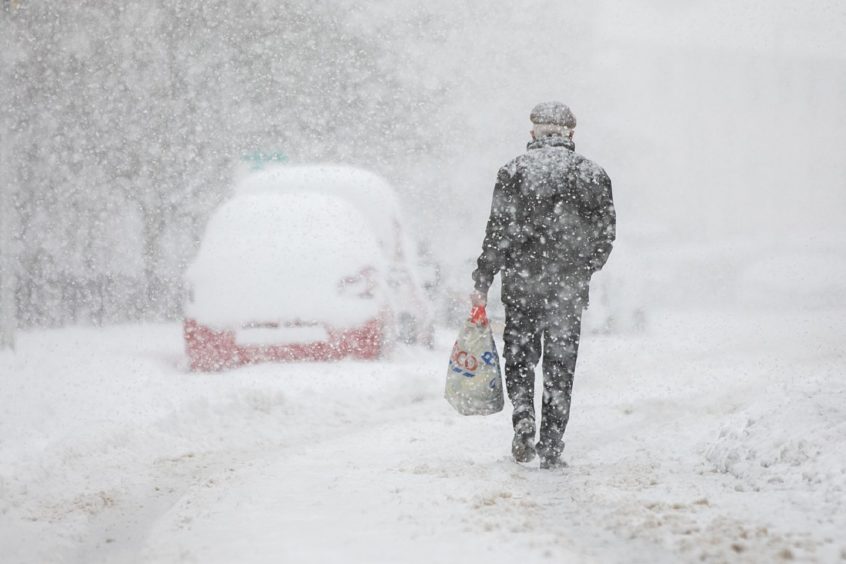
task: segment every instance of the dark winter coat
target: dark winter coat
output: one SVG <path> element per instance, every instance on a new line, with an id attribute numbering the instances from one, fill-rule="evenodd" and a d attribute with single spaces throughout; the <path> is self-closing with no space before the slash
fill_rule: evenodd
<path id="1" fill-rule="evenodd" d="M 503 299 L 504 304 L 534 306 L 555 299 L 577 299 L 587 303 L 588 284 L 592 274 L 603 267 L 609 256 L 615 236 L 616 221 L 610 179 L 603 169 L 588 159 L 574 152 L 574 144 L 568 137 L 548 136 L 529 143 L 527 152 L 513 160 L 499 170 L 482 251 L 473 274 L 476 289 L 486 294 L 497 272 L 502 271 Z"/>

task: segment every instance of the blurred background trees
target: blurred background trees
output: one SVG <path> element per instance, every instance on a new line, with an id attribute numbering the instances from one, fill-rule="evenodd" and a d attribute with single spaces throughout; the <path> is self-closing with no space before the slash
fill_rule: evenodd
<path id="1" fill-rule="evenodd" d="M 18 313 L 23 326 L 52 326 L 68 323 L 173 318 L 181 312 L 181 273 L 191 257 L 210 211 L 224 197 L 241 154 L 248 152 L 280 150 L 292 161 L 335 161 L 363 164 L 389 175 L 403 168 L 403 162 L 431 148 L 436 135 L 419 118 L 437 102 L 431 90 L 416 88 L 413 80 L 399 78 L 397 56 L 387 44 L 354 28 L 354 8 L 343 3 L 303 0 L 230 2 L 189 0 L 121 2 L 30 0 L 7 6 L 2 15 L 3 35 L 9 45 L 3 59 L 5 196 L 14 201 L 16 228 L 3 216 L 19 243 Z"/>

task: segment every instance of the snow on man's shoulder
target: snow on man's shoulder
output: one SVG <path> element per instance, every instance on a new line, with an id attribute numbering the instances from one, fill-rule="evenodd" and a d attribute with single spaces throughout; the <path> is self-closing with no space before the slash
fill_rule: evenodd
<path id="1" fill-rule="evenodd" d="M 499 169 L 497 177 L 498 181 L 503 182 L 508 181 L 516 175 L 517 167 L 517 163 L 520 157 L 518 157 L 513 159 L 507 163 Z"/>
<path id="2" fill-rule="evenodd" d="M 594 184 L 611 184 L 610 178 L 604 169 L 596 163 L 588 158 L 578 153 L 574 153 L 575 158 L 574 163 L 580 177 Z"/>

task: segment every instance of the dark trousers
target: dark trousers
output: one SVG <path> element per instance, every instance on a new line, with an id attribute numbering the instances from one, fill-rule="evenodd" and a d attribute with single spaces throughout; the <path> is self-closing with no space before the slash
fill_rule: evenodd
<path id="1" fill-rule="evenodd" d="M 514 408 L 512 419 L 514 425 L 528 416 L 535 420 L 534 397 L 534 369 L 540 359 L 543 344 L 543 381 L 542 416 L 538 449 L 542 456 L 557 457 L 563 448 L 562 438 L 569 418 L 571 396 L 581 330 L 582 301 L 578 299 L 538 300 L 533 304 L 521 305 L 506 305 L 506 323 L 504 333 L 505 374 L 507 391 Z"/>

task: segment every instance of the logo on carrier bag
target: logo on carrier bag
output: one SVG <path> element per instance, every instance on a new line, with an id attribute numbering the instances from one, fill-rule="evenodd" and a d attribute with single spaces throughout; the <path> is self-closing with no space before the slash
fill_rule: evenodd
<path id="1" fill-rule="evenodd" d="M 472 354 L 460 349 L 458 344 L 456 341 L 450 359 L 450 367 L 454 372 L 461 373 L 467 377 L 474 377 L 479 364 L 479 362 L 475 355 Z"/>

